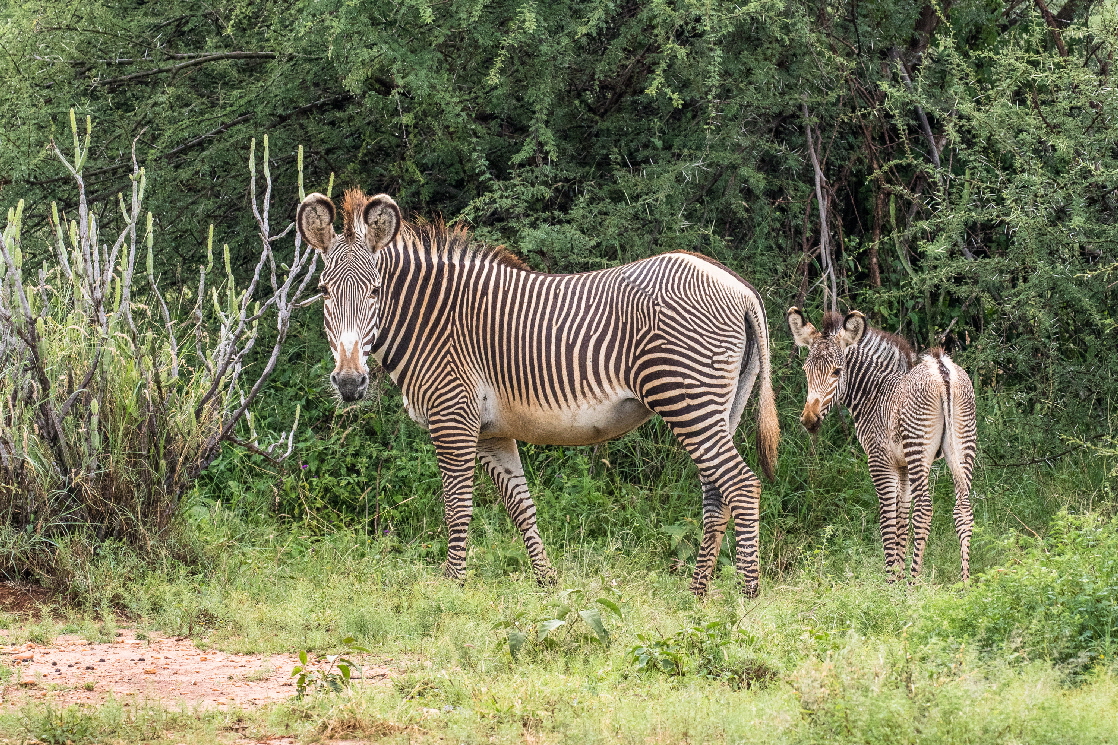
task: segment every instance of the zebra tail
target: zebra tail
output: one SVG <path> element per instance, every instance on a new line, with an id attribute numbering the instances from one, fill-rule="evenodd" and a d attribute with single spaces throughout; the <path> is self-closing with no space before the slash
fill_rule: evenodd
<path id="1" fill-rule="evenodd" d="M 751 314 L 755 328 L 761 363 L 759 374 L 760 381 L 758 417 L 757 447 L 761 468 L 765 477 L 770 482 L 774 481 L 778 458 L 778 449 L 780 437 L 780 430 L 772 382 L 769 335 L 766 315 L 761 304 L 760 312 Z"/>

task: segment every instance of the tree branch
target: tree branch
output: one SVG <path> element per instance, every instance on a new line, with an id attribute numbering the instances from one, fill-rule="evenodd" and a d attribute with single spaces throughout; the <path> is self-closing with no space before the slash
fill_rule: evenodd
<path id="1" fill-rule="evenodd" d="M 228 52 L 194 58 L 178 64 L 135 73 L 106 80 L 94 81 L 94 85 L 109 87 L 144 78 L 165 73 L 175 73 L 187 68 L 214 61 L 237 59 L 275 59 L 279 54 L 270 52 Z"/>
<path id="2" fill-rule="evenodd" d="M 1035 4 L 1043 17 L 1051 32 L 1060 55 L 1065 58 L 1068 57 L 1068 52 L 1061 35 L 1056 17 L 1052 14 L 1044 0 L 1035 0 Z"/>

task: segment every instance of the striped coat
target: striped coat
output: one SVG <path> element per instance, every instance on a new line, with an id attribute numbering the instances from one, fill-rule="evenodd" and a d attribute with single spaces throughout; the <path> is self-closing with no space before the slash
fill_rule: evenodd
<path id="1" fill-rule="evenodd" d="M 757 291 L 731 271 L 699 254 L 671 253 L 588 274 L 557 275 L 534 272 L 505 250 L 477 244 L 462 227 L 403 224 L 391 198 L 350 192 L 342 206 L 343 233 L 333 234 L 334 205 L 321 195 L 309 195 L 299 210 L 300 233 L 326 256 L 322 276 L 327 334 L 337 362 L 332 378 L 344 400 L 359 399 L 368 383 L 367 356 L 375 357 L 401 389 L 409 416 L 431 433 L 443 477 L 446 519 L 449 525 L 447 575 L 463 578 L 475 459 L 493 477 L 524 540 L 538 578 L 546 582 L 553 574 L 540 538 L 515 441 L 579 446 L 617 438 L 659 413 L 697 464 L 704 492 L 704 539 L 691 589 L 705 592 L 729 516 L 734 518 L 738 546 L 736 559 L 748 592 L 756 592 L 759 578 L 757 547 L 760 484 L 734 447 L 733 436 L 754 383 L 760 377 L 759 451 L 763 469 L 772 473 L 779 433 L 772 396 L 767 320 Z"/>

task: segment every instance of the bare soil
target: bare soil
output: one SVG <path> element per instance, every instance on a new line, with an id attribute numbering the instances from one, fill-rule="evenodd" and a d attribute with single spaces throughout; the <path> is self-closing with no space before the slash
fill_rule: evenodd
<path id="1" fill-rule="evenodd" d="M 2 706 L 17 707 L 35 699 L 61 705 L 99 703 L 112 696 L 126 703 L 135 698 L 175 708 L 202 709 L 250 708 L 289 698 L 296 694 L 290 670 L 299 662 L 295 655 L 250 655 L 198 649 L 190 639 L 152 636 L 138 640 L 132 630 L 122 630 L 111 643 L 93 643 L 74 635 L 58 635 L 50 645 L 29 643 L 8 647 L 0 646 L 0 662 L 19 671 L 2 690 Z M 358 685 L 386 684 L 394 670 L 387 666 L 392 660 L 361 660 L 359 655 L 353 659 L 364 667 Z"/>

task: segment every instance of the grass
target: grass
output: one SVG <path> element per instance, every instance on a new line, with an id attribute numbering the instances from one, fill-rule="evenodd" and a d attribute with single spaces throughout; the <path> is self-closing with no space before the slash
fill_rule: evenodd
<path id="1" fill-rule="evenodd" d="M 886 584 L 877 545 L 851 523 L 834 525 L 787 570 L 767 575 L 762 597 L 751 601 L 739 596 L 732 567 L 723 565 L 710 597 L 699 601 L 686 592 L 687 575 L 668 571 L 672 554 L 669 544 L 550 543 L 561 575 L 558 588 L 539 589 L 511 556 L 523 551 L 513 531 L 495 506 L 480 507 L 468 581 L 462 587 L 442 579 L 429 548 L 342 530 L 317 538 L 272 525 L 254 525 L 215 507 L 195 527 L 208 555 L 205 572 L 178 564 L 140 567 L 111 552 L 97 572 L 104 601 L 68 611 L 71 617 L 14 628 L 8 634 L 41 640 L 66 630 L 98 640 L 115 632 L 114 618 L 126 618 L 140 631 L 192 635 L 200 644 L 235 652 L 341 652 L 348 636 L 398 670 L 391 684 L 309 695 L 254 712 L 167 711 L 152 705 L 124 708 L 119 702 L 68 711 L 32 708 L 0 715 L 0 735 L 52 742 L 134 742 L 234 741 L 242 736 L 291 735 L 304 742 L 349 737 L 381 742 L 757 743 L 1105 743 L 1118 741 L 1118 670 L 1105 655 L 1070 665 L 1068 655 L 1021 654 L 1023 640 L 972 642 L 963 618 L 990 593 L 1004 620 L 1018 611 L 1017 583 L 981 580 L 968 589 L 954 582 L 949 568 L 914 586 Z M 987 530 L 983 543 L 990 577 L 1028 569 L 1059 553 L 1059 526 L 1054 544 Z M 537 622 L 557 617 L 560 599 L 592 607 L 597 597 L 618 598 L 621 615 L 601 612 L 611 643 L 606 647 L 575 612 L 543 642 L 537 641 Z M 948 566 L 957 548 L 948 522 L 933 534 L 932 567 Z M 1102 519 L 1093 519 L 1103 532 L 1087 539 L 1085 551 L 1107 552 L 1118 540 Z M 665 665 L 637 664 L 641 648 L 663 655 Z M 526 638 L 514 658 L 509 645 L 509 629 L 522 629 Z M 1089 574 L 1090 560 L 1072 565 L 1059 566 Z M 943 631 L 945 618 L 962 630 L 955 636 Z M 582 598 L 561 595 L 569 587 L 585 590 Z"/>

